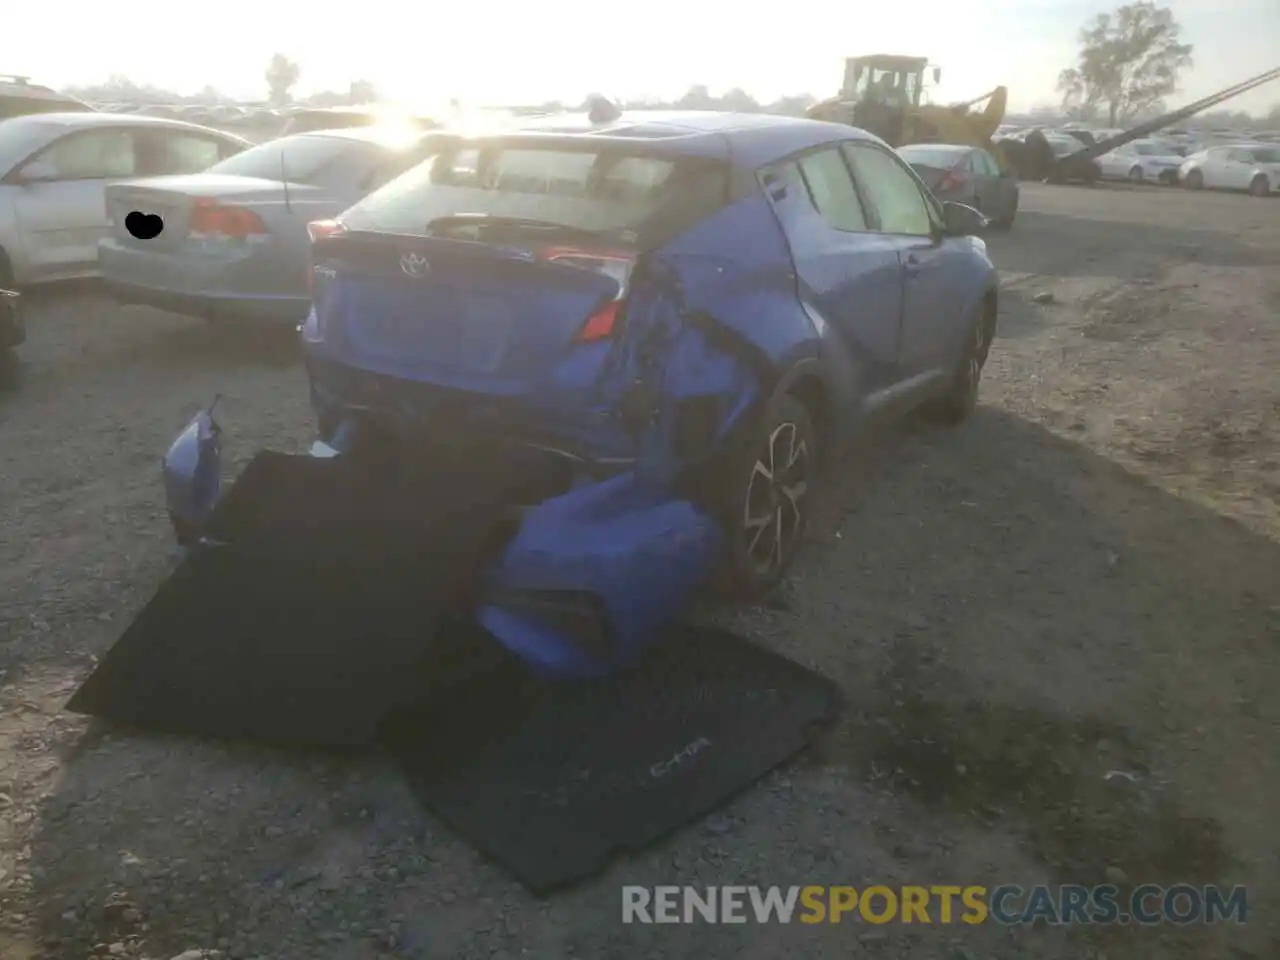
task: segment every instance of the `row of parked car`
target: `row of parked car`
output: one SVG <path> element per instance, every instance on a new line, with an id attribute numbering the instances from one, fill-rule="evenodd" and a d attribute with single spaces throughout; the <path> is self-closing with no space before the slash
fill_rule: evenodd
<path id="1" fill-rule="evenodd" d="M 1280 144 L 1261 137 L 1205 141 L 1183 131 L 1132 141 L 1097 158 L 1088 167 L 1093 179 L 1180 185 L 1192 190 L 1203 189 L 1246 191 L 1257 196 L 1266 196 L 1280 192 Z M 1042 132 L 1056 156 L 1062 158 L 1122 131 L 1064 128 Z M 1023 142 L 1031 129 L 1003 128 L 997 135 L 998 140 Z"/>

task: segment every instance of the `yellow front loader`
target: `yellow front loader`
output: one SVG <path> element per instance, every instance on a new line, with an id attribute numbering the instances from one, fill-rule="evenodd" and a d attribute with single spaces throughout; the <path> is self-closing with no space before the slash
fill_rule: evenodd
<path id="1" fill-rule="evenodd" d="M 878 54 L 847 59 L 843 86 L 839 95 L 814 105 L 807 113 L 811 118 L 854 125 L 877 135 L 894 147 L 923 142 L 968 144 L 994 150 L 991 138 L 1005 118 L 1008 95 L 1007 87 L 1000 86 L 969 101 L 945 106 L 921 102 L 928 58 Z M 933 67 L 931 72 L 935 84 L 940 78 L 940 68 Z M 981 110 L 972 109 L 985 102 Z"/>

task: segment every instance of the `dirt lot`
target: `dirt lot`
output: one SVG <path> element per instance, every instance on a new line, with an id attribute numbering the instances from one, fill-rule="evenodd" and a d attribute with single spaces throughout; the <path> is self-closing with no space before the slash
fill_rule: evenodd
<path id="1" fill-rule="evenodd" d="M 1028 186 L 1016 231 L 990 244 L 1009 285 L 980 412 L 958 432 L 908 427 L 881 436 L 842 467 L 827 511 L 781 605 L 734 614 L 737 626 L 842 680 L 850 700 L 842 725 L 820 748 L 713 817 L 579 890 L 539 903 L 423 813 L 385 759 L 296 754 L 109 734 L 58 708 L 173 562 L 156 470 L 160 451 L 187 416 L 221 390 L 228 445 L 245 456 L 264 445 L 296 449 L 310 438 L 304 381 L 297 366 L 221 342 L 197 323 L 146 311 L 116 311 L 89 288 L 41 298 L 33 307 L 23 386 L 0 402 L 0 958 L 84 958 L 92 948 L 165 959 L 191 947 L 274 960 L 362 960 L 367 957 L 645 957 L 1196 958 L 1280 956 L 1280 770 L 1277 654 L 1280 622 L 1280 204 L 1234 196 Z M 1034 929 L 982 925 L 622 926 L 620 884 L 1023 884 L 1041 881 L 1248 884 L 1248 926 Z"/>

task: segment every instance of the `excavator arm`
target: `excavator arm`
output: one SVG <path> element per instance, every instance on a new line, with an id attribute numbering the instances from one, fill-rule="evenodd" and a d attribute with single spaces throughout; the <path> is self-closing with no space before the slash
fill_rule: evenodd
<path id="1" fill-rule="evenodd" d="M 1130 142 L 1142 138 L 1220 104 L 1240 94 L 1280 78 L 1280 66 L 1229 87 L 1137 126 L 1115 136 L 1101 140 L 1074 153 L 1058 159 L 1059 165 L 1066 163 L 1078 163 L 1096 158 Z"/>
<path id="2" fill-rule="evenodd" d="M 968 120 L 975 134 L 986 140 L 990 140 L 1003 122 L 1006 115 L 1008 98 L 1008 88 L 1001 85 L 987 93 L 963 104 L 957 105 L 956 109 L 963 109 L 968 115 Z M 986 106 L 981 112 L 973 112 L 969 109 L 985 100 L 988 102 Z"/>

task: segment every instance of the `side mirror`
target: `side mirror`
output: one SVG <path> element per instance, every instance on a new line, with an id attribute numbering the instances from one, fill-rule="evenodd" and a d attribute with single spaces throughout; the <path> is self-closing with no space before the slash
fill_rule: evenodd
<path id="1" fill-rule="evenodd" d="M 946 234 L 952 236 L 979 236 L 986 232 L 988 221 L 982 213 L 970 206 L 952 201 L 944 201 L 943 208 Z"/>
<path id="2" fill-rule="evenodd" d="M 36 159 L 27 164 L 19 171 L 18 178 L 23 183 L 51 182 L 57 179 L 57 171 L 54 165 L 46 160 Z"/>

